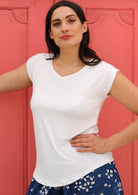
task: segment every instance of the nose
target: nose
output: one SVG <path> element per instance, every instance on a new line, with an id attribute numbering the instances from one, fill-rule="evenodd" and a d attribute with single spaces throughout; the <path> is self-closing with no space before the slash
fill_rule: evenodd
<path id="1" fill-rule="evenodd" d="M 62 32 L 68 32 L 69 28 L 68 30 L 68 26 L 65 22 L 63 23 L 62 24 L 62 30 L 61 28 Z"/>

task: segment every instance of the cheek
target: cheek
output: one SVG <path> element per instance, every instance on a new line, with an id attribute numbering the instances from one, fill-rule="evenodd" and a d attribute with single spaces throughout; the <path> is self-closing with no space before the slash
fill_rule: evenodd
<path id="1" fill-rule="evenodd" d="M 50 34 L 50 38 L 53 39 L 56 45 L 59 46 L 59 37 L 57 33 L 54 32 Z"/>
<path id="2" fill-rule="evenodd" d="M 50 38 L 54 39 L 58 37 L 59 31 L 59 30 L 51 27 L 50 34 Z"/>
<path id="3" fill-rule="evenodd" d="M 81 41 L 83 37 L 83 32 L 82 34 L 81 30 L 77 30 L 76 32 L 76 36 L 75 36 L 78 41 Z"/>
<path id="4" fill-rule="evenodd" d="M 76 38 L 81 39 L 82 39 L 83 35 L 82 28 L 82 26 L 77 26 L 74 30 L 74 34 L 76 34 Z"/>
<path id="5" fill-rule="evenodd" d="M 51 39 L 53 39 L 53 36 L 51 32 L 49 34 Z"/>
<path id="6" fill-rule="evenodd" d="M 50 38 L 53 39 L 54 39 L 55 35 L 56 34 L 52 31 L 50 31 Z"/>

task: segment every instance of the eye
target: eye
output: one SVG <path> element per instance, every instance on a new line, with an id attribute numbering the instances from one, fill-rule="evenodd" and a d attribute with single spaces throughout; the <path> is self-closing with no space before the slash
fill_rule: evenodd
<path id="1" fill-rule="evenodd" d="M 72 23 L 76 21 L 75 19 L 69 19 L 69 23 Z"/>
<path id="2" fill-rule="evenodd" d="M 56 27 L 60 25 L 60 23 L 58 22 L 57 22 L 52 25 Z"/>

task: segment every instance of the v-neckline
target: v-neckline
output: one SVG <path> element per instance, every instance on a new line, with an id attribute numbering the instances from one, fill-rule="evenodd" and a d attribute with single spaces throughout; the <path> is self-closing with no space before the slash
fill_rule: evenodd
<path id="1" fill-rule="evenodd" d="M 50 66 L 52 71 L 58 78 L 63 79 L 73 77 L 77 75 L 83 71 L 87 66 L 88 65 L 85 65 L 79 70 L 71 74 L 70 74 L 63 76 L 62 77 L 59 73 L 58 74 L 54 68 L 53 64 L 53 60 L 51 60 L 51 62 Z"/>

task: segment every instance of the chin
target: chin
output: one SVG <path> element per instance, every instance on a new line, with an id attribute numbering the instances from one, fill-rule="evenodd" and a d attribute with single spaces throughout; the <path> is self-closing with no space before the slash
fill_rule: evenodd
<path id="1" fill-rule="evenodd" d="M 77 43 L 72 42 L 74 43 L 68 42 L 69 43 L 65 42 L 67 43 L 62 44 L 64 43 L 58 45 L 59 48 L 67 48 L 72 47 L 70 48 L 75 47 L 79 46 L 78 47 L 80 46 L 80 42 L 75 42 Z"/>
<path id="2" fill-rule="evenodd" d="M 57 42 L 55 40 L 55 44 L 60 48 L 73 47 L 80 46 L 81 40 L 82 42 L 82 36 L 81 39 L 77 40 L 72 39 L 72 38 L 68 40 L 61 40 Z"/>

